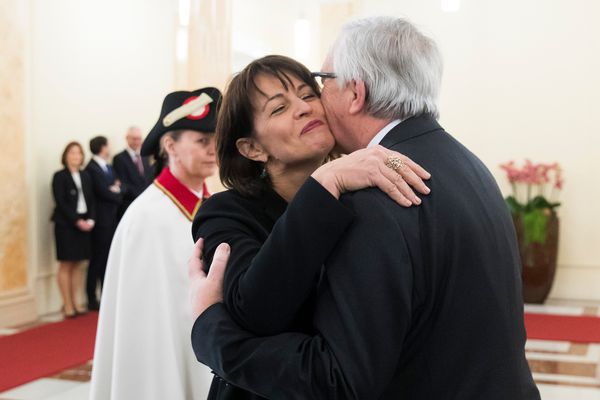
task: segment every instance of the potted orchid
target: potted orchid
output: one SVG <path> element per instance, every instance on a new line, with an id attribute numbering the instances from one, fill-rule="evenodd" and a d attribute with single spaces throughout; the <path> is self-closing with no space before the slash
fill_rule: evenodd
<path id="1" fill-rule="evenodd" d="M 560 205 L 558 198 L 563 185 L 562 171 L 558 163 L 548 164 L 536 164 L 527 159 L 522 166 L 517 166 L 513 161 L 500 165 L 506 174 L 512 189 L 512 194 L 506 198 L 506 202 L 512 214 L 518 240 L 522 266 L 523 287 L 524 301 L 530 303 L 543 303 L 550 292 L 555 274 L 558 249 L 558 239 L 559 225 L 556 210 Z"/>

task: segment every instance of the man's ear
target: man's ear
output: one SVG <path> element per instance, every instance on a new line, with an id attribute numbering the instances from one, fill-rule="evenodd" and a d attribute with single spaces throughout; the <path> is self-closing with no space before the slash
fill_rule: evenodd
<path id="1" fill-rule="evenodd" d="M 366 87 L 364 81 L 360 80 L 353 80 L 347 84 L 353 97 L 350 102 L 349 112 L 352 116 L 363 112 L 366 104 L 366 98 L 367 94 Z"/>
<path id="2" fill-rule="evenodd" d="M 256 142 L 253 138 L 241 138 L 236 141 L 236 146 L 240 154 L 246 158 L 251 160 L 265 163 L 268 159 L 268 155 L 260 144 Z"/>

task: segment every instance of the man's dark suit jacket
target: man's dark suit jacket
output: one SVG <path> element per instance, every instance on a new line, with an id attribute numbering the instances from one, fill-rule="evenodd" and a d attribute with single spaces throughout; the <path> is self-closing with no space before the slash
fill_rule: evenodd
<path id="1" fill-rule="evenodd" d="M 77 213 L 78 195 L 78 191 L 70 171 L 65 168 L 55 173 L 52 180 L 52 189 L 56 204 L 51 220 L 57 224 L 74 226 L 79 218 Z M 86 171 L 80 171 L 82 190 L 87 208 L 87 218 L 92 219 L 96 218 L 94 197 L 92 181 Z"/>
<path id="2" fill-rule="evenodd" d="M 386 135 L 381 144 L 409 156 L 433 174 L 428 184 L 432 190 L 420 207 L 402 208 L 377 189 L 368 189 L 345 195 L 340 200 L 356 213 L 355 220 L 327 261 L 313 320 L 315 335 L 290 332 L 262 338 L 239 328 L 222 303 L 211 306 L 194 322 L 192 341 L 196 357 L 229 382 L 271 399 L 458 399 L 515 400 L 540 398 L 524 355 L 525 336 L 519 259 L 513 224 L 501 194 L 492 176 L 480 160 L 448 134 L 428 115 L 405 120 Z"/>
<path id="3" fill-rule="evenodd" d="M 92 159 L 88 164 L 85 169 L 91 178 L 93 185 L 93 189 L 96 202 L 96 215 L 97 215 L 95 227 L 115 227 L 118 209 L 123 196 L 119 193 L 114 193 L 110 191 L 109 187 L 114 184 L 114 179 L 111 180 L 98 163 Z"/>
<path id="4" fill-rule="evenodd" d="M 144 170 L 144 174 L 141 175 L 127 150 L 123 150 L 114 157 L 113 162 L 113 166 L 117 176 L 121 183 L 121 187 L 123 198 L 122 210 L 124 211 L 147 187 L 153 181 L 151 166 L 147 157 L 141 157 Z"/>

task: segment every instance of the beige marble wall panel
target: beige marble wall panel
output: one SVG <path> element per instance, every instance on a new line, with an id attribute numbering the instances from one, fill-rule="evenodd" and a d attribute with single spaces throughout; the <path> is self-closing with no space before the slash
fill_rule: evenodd
<path id="1" fill-rule="evenodd" d="M 0 158 L 0 180 L 2 187 L 0 194 L 0 271 L 0 293 L 27 286 L 27 261 L 26 257 L 27 237 L 26 189 L 25 185 L 24 144 L 25 131 L 24 118 L 25 105 L 24 100 L 24 40 L 26 19 L 25 2 L 18 0 L 2 0 L 0 4 L 0 80 L 0 150 L 3 154 Z"/>
<path id="2" fill-rule="evenodd" d="M 193 89 L 205 86 L 215 86 L 222 90 L 230 76 L 232 55 L 231 50 L 231 0 L 192 0 L 191 4 L 188 34 L 189 39 L 188 64 L 188 85 Z"/>
<path id="3" fill-rule="evenodd" d="M 209 86 L 218 87 L 222 92 L 231 74 L 231 62 L 232 58 L 231 45 L 231 0 L 191 0 L 190 5 L 190 17 L 188 29 L 188 58 L 184 68 L 177 68 L 178 77 L 177 81 L 183 83 L 183 87 L 188 90 Z M 217 174 L 208 178 L 206 182 L 210 192 L 215 193 L 224 189 Z"/>
<path id="4" fill-rule="evenodd" d="M 333 44 L 339 33 L 343 25 L 348 22 L 353 18 L 355 8 L 354 1 L 343 1 L 339 2 L 325 3 L 321 5 L 320 12 L 321 17 L 320 24 L 320 36 L 319 40 L 320 46 L 319 52 L 321 63 L 325 60 L 330 48 Z"/>

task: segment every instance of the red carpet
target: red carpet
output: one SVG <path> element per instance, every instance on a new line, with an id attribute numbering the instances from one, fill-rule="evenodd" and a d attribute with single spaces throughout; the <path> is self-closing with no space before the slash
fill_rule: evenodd
<path id="1" fill-rule="evenodd" d="M 543 314 L 525 313 L 525 323 L 528 339 L 554 340 L 587 343 L 600 343 L 600 318 L 596 317 L 580 316 L 570 316 Z"/>
<path id="2" fill-rule="evenodd" d="M 68 368 L 80 365 L 92 359 L 93 354 L 98 313 L 91 313 L 71 320 L 48 324 L 13 335 L 0 337 L 0 392 L 33 380 L 38 378 L 56 374 Z M 528 339 L 555 340 L 588 343 L 600 343 L 600 317 L 568 316 L 545 314 L 525 313 L 525 322 Z"/>
<path id="3" fill-rule="evenodd" d="M 33 328 L 17 334 L 0 337 L 0 392 L 33 380 L 58 373 L 64 370 L 84 363 L 92 359 L 93 355 L 98 314 L 94 312 L 76 318 Z"/>

